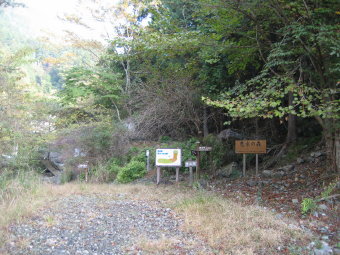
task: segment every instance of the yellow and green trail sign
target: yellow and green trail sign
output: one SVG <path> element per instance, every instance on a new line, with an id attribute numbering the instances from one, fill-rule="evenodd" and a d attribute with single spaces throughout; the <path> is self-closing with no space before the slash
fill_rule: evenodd
<path id="1" fill-rule="evenodd" d="M 156 166 L 171 167 L 177 167 L 181 166 L 181 149 L 157 149 L 156 152 Z"/>

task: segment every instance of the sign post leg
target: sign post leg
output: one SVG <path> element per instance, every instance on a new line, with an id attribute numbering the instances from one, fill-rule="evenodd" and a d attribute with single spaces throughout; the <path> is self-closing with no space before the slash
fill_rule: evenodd
<path id="1" fill-rule="evenodd" d="M 189 167 L 189 185 L 192 186 L 193 184 L 193 168 L 191 167 Z"/>
<path id="2" fill-rule="evenodd" d="M 256 176 L 258 176 L 258 154 L 256 154 Z"/>
<path id="3" fill-rule="evenodd" d="M 201 152 L 197 151 L 196 162 L 196 181 L 198 181 L 200 177 L 200 153 Z"/>
<path id="4" fill-rule="evenodd" d="M 243 154 L 243 177 L 245 177 L 246 173 L 246 154 Z"/>
<path id="5" fill-rule="evenodd" d="M 176 167 L 176 183 L 180 182 L 179 181 L 179 167 Z"/>
<path id="6" fill-rule="evenodd" d="M 161 172 L 160 171 L 160 167 L 157 167 L 157 186 L 160 182 L 160 178 Z"/>

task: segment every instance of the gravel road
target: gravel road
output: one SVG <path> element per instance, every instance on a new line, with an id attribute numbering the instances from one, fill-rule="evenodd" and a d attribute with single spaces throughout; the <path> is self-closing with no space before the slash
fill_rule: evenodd
<path id="1" fill-rule="evenodd" d="M 69 197 L 64 197 L 54 201 L 21 224 L 10 226 L 10 237 L 5 246 L 5 253 L 9 254 L 42 255 L 53 254 L 57 255 L 68 254 L 90 254 L 94 255 L 119 254 L 213 254 L 208 246 L 192 234 L 180 230 L 181 218 L 168 208 L 163 208 L 158 204 L 151 202 L 125 199 L 118 195 L 116 198 L 92 195 L 74 195 Z"/>

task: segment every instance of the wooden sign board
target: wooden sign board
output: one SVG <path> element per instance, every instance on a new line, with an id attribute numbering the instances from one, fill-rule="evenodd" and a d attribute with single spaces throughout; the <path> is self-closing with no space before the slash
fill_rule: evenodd
<path id="1" fill-rule="evenodd" d="M 198 162 L 191 160 L 189 160 L 185 162 L 185 167 L 196 167 L 197 163 Z"/>
<path id="2" fill-rule="evenodd" d="M 201 146 L 203 147 L 198 147 L 198 151 L 211 151 L 212 149 L 212 147 Z"/>
<path id="3" fill-rule="evenodd" d="M 266 140 L 236 140 L 235 143 L 235 151 L 236 153 L 247 154 L 262 154 L 266 153 Z"/>

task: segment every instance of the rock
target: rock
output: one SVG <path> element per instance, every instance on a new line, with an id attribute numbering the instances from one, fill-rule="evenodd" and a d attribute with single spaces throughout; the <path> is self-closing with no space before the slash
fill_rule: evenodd
<path id="1" fill-rule="evenodd" d="M 298 164 L 301 164 L 305 162 L 303 158 L 297 158 L 297 160 L 296 160 Z"/>
<path id="2" fill-rule="evenodd" d="M 200 179 L 198 182 L 199 188 L 201 188 L 206 189 L 208 185 L 208 181 L 204 179 Z"/>
<path id="3" fill-rule="evenodd" d="M 276 172 L 274 173 L 274 177 L 281 177 L 285 175 L 285 172 L 281 171 Z"/>
<path id="4" fill-rule="evenodd" d="M 262 173 L 263 176 L 268 177 L 272 177 L 273 175 L 273 171 L 271 170 L 263 170 Z"/>
<path id="5" fill-rule="evenodd" d="M 317 158 L 323 155 L 323 153 L 321 152 L 312 152 L 310 155 L 312 156 L 310 157 Z"/>
<path id="6" fill-rule="evenodd" d="M 276 220 L 277 219 L 282 219 L 284 217 L 283 214 L 279 214 L 281 213 L 275 215 Z"/>
<path id="7" fill-rule="evenodd" d="M 292 165 L 288 165 L 281 168 L 279 168 L 279 170 L 287 172 L 294 170 L 295 166 L 291 164 Z"/>
<path id="8" fill-rule="evenodd" d="M 297 204 L 299 203 L 299 200 L 297 199 L 292 199 L 292 203 Z"/>
<path id="9" fill-rule="evenodd" d="M 243 136 L 240 134 L 230 129 L 227 129 L 223 130 L 216 136 L 220 139 L 224 139 L 229 140 L 230 138 L 239 139 L 243 139 Z"/>
<path id="10" fill-rule="evenodd" d="M 263 170 L 262 173 L 263 176 L 266 177 L 281 177 L 285 175 L 286 174 L 282 171 L 278 171 L 274 172 L 273 170 Z"/>
<path id="11" fill-rule="evenodd" d="M 312 163 L 314 163 L 315 159 L 312 157 L 308 157 L 307 160 L 307 162 Z"/>
<path id="12" fill-rule="evenodd" d="M 53 239 L 50 239 L 46 240 L 46 245 L 51 246 L 55 246 L 57 242 L 57 240 Z"/>
<path id="13" fill-rule="evenodd" d="M 256 186 L 257 185 L 257 181 L 255 180 L 250 179 L 250 180 L 247 181 L 246 184 L 251 187 Z"/>
<path id="14" fill-rule="evenodd" d="M 216 176 L 218 176 L 226 178 L 230 177 L 230 175 L 231 175 L 233 171 L 238 169 L 238 164 L 235 162 L 233 162 L 231 163 L 226 166 L 222 168 L 217 171 Z"/>
<path id="15" fill-rule="evenodd" d="M 320 204 L 318 207 L 319 209 L 323 211 L 328 210 L 328 207 L 324 204 Z"/>
<path id="16" fill-rule="evenodd" d="M 333 254 L 332 248 L 329 245 L 329 244 L 324 241 L 321 241 L 321 246 L 320 248 L 318 244 L 317 246 L 319 247 L 314 248 L 314 255 L 326 255 Z"/>

